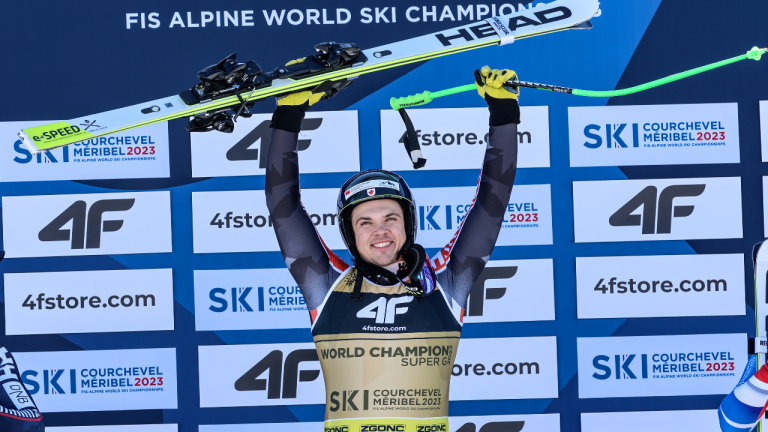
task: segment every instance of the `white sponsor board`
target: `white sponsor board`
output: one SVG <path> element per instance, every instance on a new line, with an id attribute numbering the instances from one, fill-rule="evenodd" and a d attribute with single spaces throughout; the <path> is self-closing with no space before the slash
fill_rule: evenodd
<path id="1" fill-rule="evenodd" d="M 552 221 L 550 185 L 522 185 L 514 187 L 504 216 L 496 246 L 552 244 Z M 458 229 L 461 222 L 469 211 L 477 189 L 474 187 L 414 188 L 413 192 L 417 206 L 417 220 L 419 228 L 417 235 L 417 242 L 425 247 L 443 247 L 450 241 Z"/>
<path id="2" fill-rule="evenodd" d="M 720 103 L 715 104 L 664 105 L 579 107 L 568 107 L 570 157 L 571 167 L 689 164 L 724 163 L 740 163 L 739 140 L 738 103 Z"/>
<path id="3" fill-rule="evenodd" d="M 703 395 L 728 394 L 737 383 L 746 364 L 747 356 L 744 347 L 746 343 L 746 334 L 711 334 L 701 335 L 577 338 L 579 386 L 579 398 L 588 398 Z"/>
<path id="4" fill-rule="evenodd" d="M 9 258 L 30 257 L 148 253 L 172 252 L 171 236 L 170 195 L 168 191 L 92 194 L 28 196 L 2 196 L 3 236 L 4 248 Z"/>
<path id="5" fill-rule="evenodd" d="M 233 132 L 229 134 L 191 133 L 191 152 L 193 177 L 207 177 L 264 175 L 266 171 L 267 152 L 272 131 L 270 127 L 272 113 L 268 114 L 255 114 L 249 119 L 240 117 Z M 307 113 L 302 123 L 302 130 L 299 135 L 298 150 L 301 173 L 356 172 L 360 170 L 358 120 L 357 111 L 338 111 L 316 112 L 312 111 Z M 343 130 L 343 138 L 338 134 Z"/>
<path id="6" fill-rule="evenodd" d="M 4 273 L 6 335 L 82 333 L 164 330 L 174 330 L 172 269 L 147 269 L 70 272 L 20 273 Z"/>
<path id="7" fill-rule="evenodd" d="M 200 407 L 223 407 L 285 405 L 325 404 L 325 387 L 314 343 L 293 343 L 285 344 L 199 346 Z M 292 380 L 282 379 L 289 374 L 297 378 Z M 292 367 L 298 370 L 285 371 L 285 367 Z M 290 355 L 295 361 L 285 361 Z M 302 375 L 302 381 L 298 380 L 298 375 Z M 295 397 L 284 396 L 294 393 Z M 313 379 L 307 380 L 307 375 Z"/>
<path id="8" fill-rule="evenodd" d="M 14 353 L 23 382 L 42 412 L 68 412 L 153 409 L 177 409 L 176 348 L 158 349 L 111 350 Z"/>
<path id="9" fill-rule="evenodd" d="M 449 432 L 470 431 L 474 432 L 515 431 L 536 432 L 560 432 L 560 414 L 540 414 L 538 415 L 505 415 L 483 416 L 459 416 L 449 417 Z M 199 425 L 199 432 L 317 432 L 322 430 L 323 422 L 302 422 L 300 423 L 273 423 L 251 424 L 209 425 Z"/>
<path id="10" fill-rule="evenodd" d="M 254 191 L 199 192 L 192 192 L 193 222 L 193 244 L 195 253 L 239 252 L 280 251 L 279 246 L 270 220 L 264 190 Z M 303 189 L 302 194 L 302 203 L 328 248 L 341 249 L 345 247 L 338 230 L 336 214 L 336 204 L 338 189 Z"/>
<path id="11" fill-rule="evenodd" d="M 629 432 L 665 431 L 669 430 L 682 429 L 700 432 L 721 432 L 717 409 L 712 410 L 661 411 L 631 412 L 591 413 L 581 413 L 581 432 L 614 432 L 618 431 Z"/>
<path id="12" fill-rule="evenodd" d="M 760 120 L 761 138 L 762 162 L 768 162 L 768 101 L 759 101 Z"/>
<path id="13" fill-rule="evenodd" d="M 279 246 L 271 224 L 266 204 L 264 191 L 228 191 L 224 192 L 192 192 L 193 214 L 193 246 L 196 253 L 279 251 Z M 451 240 L 471 205 L 476 193 L 476 187 L 447 187 L 443 188 L 424 188 L 412 190 L 417 203 L 418 243 L 426 247 L 443 247 Z M 523 185 L 514 187 L 496 245 L 523 245 L 552 244 L 552 222 L 550 192 L 550 185 Z M 337 227 L 336 208 L 338 189 L 303 189 L 302 194 L 302 203 L 325 243 L 330 249 L 345 249 Z"/>
<path id="14" fill-rule="evenodd" d="M 284 329 L 289 328 L 310 328 L 309 314 L 302 293 L 288 269 L 250 269 L 246 270 L 194 270 L 195 310 L 196 330 Z"/>
<path id="15" fill-rule="evenodd" d="M 485 338 L 461 340 L 452 373 L 450 400 L 538 399 L 558 397 L 557 361 L 557 346 L 555 337 L 522 337 L 518 338 Z"/>
<path id="16" fill-rule="evenodd" d="M 93 139 L 34 155 L 29 152 L 16 135 L 21 129 L 52 123 L 47 121 L 0 122 L 0 182 L 27 181 L 76 180 L 147 178 L 162 178 L 169 177 L 169 148 L 168 127 L 166 122 L 146 126 L 128 131 Z M 84 131 L 89 125 L 80 125 Z"/>
<path id="17" fill-rule="evenodd" d="M 576 262 L 578 318 L 626 318 L 745 315 L 745 302 L 744 254 L 714 254 L 709 255 L 590 257 L 577 257 Z"/>
<path id="18" fill-rule="evenodd" d="M 536 259 L 532 260 L 490 260 L 471 289 L 465 312 L 464 323 L 500 322 L 539 321 L 555 320 L 554 296 L 553 259 Z"/>
<path id="19" fill-rule="evenodd" d="M 416 127 L 422 150 L 428 161 L 423 170 L 481 169 L 489 134 L 487 108 L 442 108 L 438 109 L 416 109 L 408 112 Z M 521 107 L 521 122 L 518 126 L 518 168 L 550 167 L 548 106 Z M 395 110 L 381 110 L 381 134 L 382 168 L 395 171 L 414 171 L 412 163 L 405 153 L 402 139 L 405 129 L 402 118 Z"/>
<path id="20" fill-rule="evenodd" d="M 46 427 L 45 432 L 178 432 L 178 424 L 146 424 L 144 425 L 124 425 L 102 426 L 85 426 L 63 427 Z"/>
<path id="21" fill-rule="evenodd" d="M 314 343 L 293 343 L 287 344 L 199 346 L 200 396 L 201 407 L 221 407 L 322 404 L 326 401 L 323 377 Z M 523 399 L 530 398 L 558 398 L 556 337 L 527 337 L 525 338 L 463 339 L 452 371 L 451 400 Z M 281 378 L 271 378 L 273 372 L 268 371 L 282 371 Z M 300 375 L 306 378 L 287 380 L 286 376 L 298 377 Z M 289 366 L 298 369 L 286 371 Z"/>
<path id="22" fill-rule="evenodd" d="M 598 242 L 742 238 L 741 181 L 740 177 L 723 177 L 719 178 L 694 178 L 573 182 L 575 242 Z"/>

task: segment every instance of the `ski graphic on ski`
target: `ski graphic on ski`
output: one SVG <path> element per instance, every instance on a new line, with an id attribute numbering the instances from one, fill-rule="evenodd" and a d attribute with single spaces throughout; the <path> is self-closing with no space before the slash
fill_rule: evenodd
<path id="1" fill-rule="evenodd" d="M 590 29 L 591 25 L 588 20 L 599 12 L 599 0 L 556 0 L 510 14 L 491 18 L 442 31 L 361 51 L 355 44 L 324 43 L 315 47 L 319 54 L 309 57 L 301 64 L 281 67 L 269 72 L 263 72 L 255 62 L 237 63 L 233 55 L 197 73 L 202 83 L 185 92 L 156 100 L 83 117 L 23 129 L 18 136 L 32 154 L 156 123 L 184 117 L 192 117 L 187 129 L 191 131 L 217 130 L 231 132 L 233 118 L 250 116 L 249 108 L 257 101 L 330 82 L 339 90 L 361 75 L 412 63 L 493 45 L 504 45 L 517 40 L 570 29 Z"/>

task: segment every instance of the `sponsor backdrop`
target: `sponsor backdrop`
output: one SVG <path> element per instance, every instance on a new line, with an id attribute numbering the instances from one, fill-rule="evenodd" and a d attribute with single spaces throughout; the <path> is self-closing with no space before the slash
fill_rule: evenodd
<path id="1" fill-rule="evenodd" d="M 532 6 L 531 1 L 464 3 L 452 0 L 425 5 L 399 0 L 357 3 L 344 0 L 298 1 L 269 5 L 239 0 L 224 3 L 136 0 L 129 4 L 89 1 L 74 9 L 67 3 L 4 3 L 0 30 L 15 42 L 3 48 L 5 86 L 0 111 L 0 183 L 3 260 L 0 293 L 0 342 L 16 355 L 25 384 L 43 410 L 49 430 L 66 432 L 199 431 L 320 431 L 326 397 L 303 297 L 280 255 L 264 200 L 264 175 L 274 98 L 257 103 L 250 118 L 239 118 L 233 134 L 186 132 L 184 119 L 142 128 L 32 156 L 20 143 L 15 131 L 45 120 L 73 118 L 179 93 L 195 84 L 195 72 L 233 52 L 268 69 L 313 53 L 315 43 L 332 40 L 373 47 Z M 738 64 L 625 98 L 592 99 L 523 88 L 517 177 L 495 250 L 471 291 L 450 394 L 451 432 L 538 431 L 587 432 L 617 430 L 716 430 L 715 408 L 736 382 L 746 360 L 746 338 L 754 336 L 754 286 L 750 247 L 765 238 L 768 166 L 768 61 Z M 487 141 L 487 107 L 474 91 L 438 99 L 426 108 L 410 109 L 428 163 L 415 172 L 402 148 L 403 123 L 388 107 L 389 98 L 472 83 L 475 68 L 515 68 L 521 79 L 597 90 L 625 88 L 764 46 L 768 3 L 753 0 L 733 4 L 715 0 L 623 0 L 603 3 L 591 31 L 561 32 L 362 76 L 336 98 L 320 102 L 308 112 L 298 139 L 304 206 L 329 248 L 349 260 L 338 232 L 335 202 L 339 186 L 356 171 L 382 167 L 400 172 L 415 192 L 419 239 L 436 263 L 470 207 Z M 93 131 L 105 124 L 95 115 L 78 126 Z"/>

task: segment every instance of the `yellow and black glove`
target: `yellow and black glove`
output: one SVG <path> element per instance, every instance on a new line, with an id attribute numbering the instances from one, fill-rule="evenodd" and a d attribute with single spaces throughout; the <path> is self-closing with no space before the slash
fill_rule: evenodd
<path id="1" fill-rule="evenodd" d="M 306 109 L 316 103 L 330 92 L 330 82 L 324 82 L 314 89 L 300 91 L 286 95 L 277 99 L 277 106 L 294 106 L 302 108 L 306 111 Z M 290 61 L 285 65 L 288 66 L 304 62 L 306 57 Z"/>
<path id="2" fill-rule="evenodd" d="M 325 81 L 313 89 L 297 91 L 281 97 L 278 97 L 277 102 L 278 107 L 273 115 L 271 127 L 297 133 L 300 131 L 301 121 L 309 107 L 313 105 L 322 99 L 328 99 L 334 96 L 341 90 L 350 85 L 353 81 L 343 81 L 335 83 L 329 81 Z M 304 62 L 307 57 L 289 61 L 286 65 L 287 66 Z"/>
<path id="3" fill-rule="evenodd" d="M 273 115 L 271 126 L 273 128 L 295 133 L 300 132 L 301 124 L 305 114 L 309 107 L 317 102 L 327 94 L 332 86 L 331 82 L 324 82 L 312 90 L 301 90 L 277 98 L 277 104 L 278 106 Z M 306 57 L 287 62 L 286 66 L 302 63 Z"/>
<path id="4" fill-rule="evenodd" d="M 489 107 L 490 115 L 489 126 L 499 126 L 511 123 L 520 124 L 520 112 L 518 103 L 519 89 L 520 88 L 504 84 L 509 80 L 518 81 L 517 75 L 513 70 L 505 69 L 492 69 L 485 65 L 482 69 L 475 71 L 475 80 L 479 96 L 484 98 Z"/>

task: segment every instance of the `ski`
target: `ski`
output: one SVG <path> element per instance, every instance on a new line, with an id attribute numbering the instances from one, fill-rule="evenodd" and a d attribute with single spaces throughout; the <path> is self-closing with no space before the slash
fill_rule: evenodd
<path id="1" fill-rule="evenodd" d="M 755 353 L 757 356 L 757 369 L 767 362 L 765 350 L 766 336 L 766 331 L 768 331 L 768 245 L 765 242 L 755 245 L 752 256 L 753 260 L 755 275 L 755 309 L 756 327 L 755 340 L 750 342 L 750 353 Z M 757 432 L 762 431 L 762 425 L 765 415 L 763 415 L 755 430 Z"/>
<path id="2" fill-rule="evenodd" d="M 238 116 L 248 117 L 253 104 L 271 96 L 279 96 L 303 89 L 313 88 L 324 82 L 332 84 L 331 96 L 361 75 L 412 63 L 493 45 L 503 45 L 522 39 L 570 29 L 591 29 L 590 19 L 599 12 L 599 0 L 556 0 L 510 14 L 494 17 L 442 31 L 374 48 L 363 50 L 353 43 L 322 43 L 315 46 L 317 54 L 307 57 L 303 62 L 265 72 L 253 61 L 238 64 L 235 53 L 197 73 L 201 83 L 180 94 L 88 116 L 23 129 L 18 134 L 20 139 L 33 154 L 123 131 L 183 117 L 191 117 L 187 129 L 191 132 L 215 130 L 230 133 Z"/>

